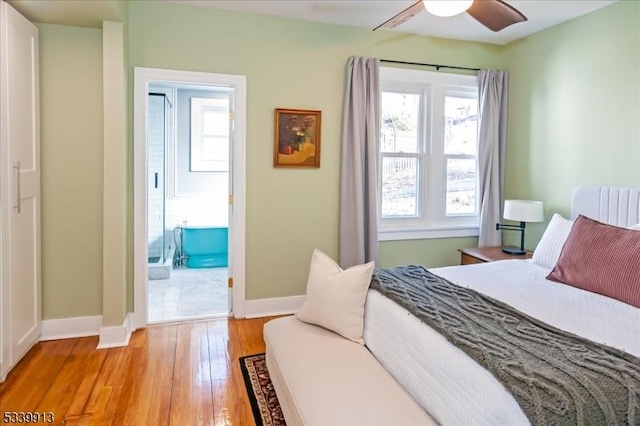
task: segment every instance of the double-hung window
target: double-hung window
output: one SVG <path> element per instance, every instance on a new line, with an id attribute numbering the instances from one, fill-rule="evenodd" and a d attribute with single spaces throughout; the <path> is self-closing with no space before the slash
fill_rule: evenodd
<path id="1" fill-rule="evenodd" d="M 381 81 L 381 129 L 379 167 L 379 240 L 470 236 L 478 234 L 479 209 L 478 178 L 478 100 L 477 77 L 436 72 L 382 67 L 380 71 Z"/>
<path id="2" fill-rule="evenodd" d="M 192 97 L 191 102 L 191 123 L 190 168 L 191 172 L 203 171 L 207 172 L 220 171 L 227 172 L 229 167 L 229 138 L 230 132 L 229 115 L 230 107 L 229 98 L 202 98 Z"/>

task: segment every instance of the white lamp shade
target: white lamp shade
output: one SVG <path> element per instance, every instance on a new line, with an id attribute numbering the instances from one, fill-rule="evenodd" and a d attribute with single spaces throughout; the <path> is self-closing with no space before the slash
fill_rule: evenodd
<path id="1" fill-rule="evenodd" d="M 543 213 L 543 203 L 538 201 L 524 200 L 505 200 L 504 211 L 503 217 L 506 219 L 521 222 L 541 222 L 544 220 Z"/>
<path id="2" fill-rule="evenodd" d="M 431 14 L 442 17 L 450 17 L 464 12 L 469 9 L 473 2 L 473 0 L 423 0 L 424 7 Z"/>

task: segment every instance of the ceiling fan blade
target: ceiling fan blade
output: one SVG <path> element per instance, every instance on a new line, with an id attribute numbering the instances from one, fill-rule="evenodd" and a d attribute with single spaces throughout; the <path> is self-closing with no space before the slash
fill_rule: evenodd
<path id="1" fill-rule="evenodd" d="M 390 19 L 373 29 L 374 31 L 380 28 L 393 28 L 405 22 L 420 12 L 424 10 L 423 4 L 422 0 L 419 0 L 411 6 L 402 11 Z"/>
<path id="2" fill-rule="evenodd" d="M 513 24 L 520 22 L 527 21 L 527 18 L 519 11 L 510 5 L 500 0 L 476 0 L 466 12 L 483 25 L 495 32 L 497 32 Z"/>

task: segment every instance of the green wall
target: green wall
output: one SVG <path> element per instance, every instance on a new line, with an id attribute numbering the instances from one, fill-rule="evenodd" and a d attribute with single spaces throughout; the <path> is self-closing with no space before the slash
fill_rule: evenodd
<path id="1" fill-rule="evenodd" d="M 338 257 L 338 215 L 341 119 L 345 69 L 349 55 L 358 55 L 400 60 L 507 69 L 511 72 L 506 196 L 544 200 L 548 219 L 554 211 L 568 214 L 570 192 L 576 185 L 592 183 L 640 186 L 640 33 L 640 3 L 624 1 L 506 46 L 459 42 L 404 34 L 235 13 L 206 8 L 147 1 L 131 1 L 125 27 L 129 93 L 133 85 L 133 66 L 247 75 L 248 88 L 247 169 L 247 300 L 304 294 L 310 253 L 316 247 Z M 99 30 L 39 24 L 41 49 L 43 242 L 43 319 L 102 314 L 102 34 Z M 321 169 L 310 170 L 273 169 L 273 109 L 277 107 L 320 109 L 323 113 Z M 475 238 L 381 242 L 379 267 L 418 262 L 432 268 L 459 262 L 457 248 L 475 246 Z M 128 208 L 128 308 L 132 310 L 132 207 Z M 528 225 L 527 247 L 534 248 L 545 224 Z M 128 202 L 132 206 L 133 144 L 129 143 Z M 129 133 L 132 140 L 132 112 L 129 108 Z"/>
<path id="2" fill-rule="evenodd" d="M 501 48 L 484 44 L 459 42 L 387 32 L 374 32 L 366 29 L 236 13 L 206 8 L 147 2 L 132 2 L 129 11 L 130 63 L 131 67 L 148 67 L 247 75 L 247 213 L 246 290 L 247 300 L 304 294 L 310 256 L 316 247 L 337 258 L 338 254 L 338 220 L 341 123 L 345 68 L 350 55 L 373 56 L 382 58 L 473 66 L 495 67 Z M 276 107 L 322 110 L 322 156 L 320 169 L 293 170 L 272 168 L 273 114 Z M 392 265 L 404 258 L 432 265 L 457 263 L 460 257 L 452 247 L 475 245 L 474 239 L 383 243 L 381 264 Z"/>
<path id="3" fill-rule="evenodd" d="M 505 49 L 505 60 L 510 71 L 510 102 L 507 159 L 506 197 L 518 197 L 542 200 L 545 204 L 546 223 L 555 211 L 569 216 L 571 191 L 578 185 L 597 184 L 640 187 L 640 1 L 622 1 L 593 13 L 510 44 Z M 533 248 L 544 230 L 544 224 L 530 224 L 531 231 L 527 235 L 527 246 Z"/>
<path id="4" fill-rule="evenodd" d="M 102 314 L 102 221 L 103 217 L 102 186 L 103 139 L 102 130 L 102 30 L 44 24 L 39 24 L 40 56 L 42 220 L 42 301 L 44 319 L 97 315 Z"/>

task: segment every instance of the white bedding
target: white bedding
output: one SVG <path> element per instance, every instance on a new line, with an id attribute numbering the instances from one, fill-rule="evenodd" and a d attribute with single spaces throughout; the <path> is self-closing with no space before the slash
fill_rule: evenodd
<path id="1" fill-rule="evenodd" d="M 369 290 L 365 307 L 364 338 L 367 346 L 378 360 L 431 415 L 442 425 L 511 425 L 530 424 L 515 400 L 493 376 L 463 352 L 448 342 L 440 335 L 401 307 L 374 290 Z M 456 284 L 471 288 L 509 304 L 522 312 L 577 335 L 624 350 L 636 356 L 640 355 L 640 309 L 610 298 L 546 280 L 549 270 L 530 261 L 508 260 L 497 262 L 432 269 L 432 272 Z"/>

